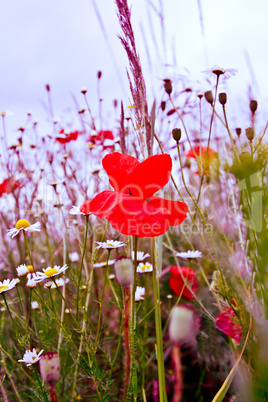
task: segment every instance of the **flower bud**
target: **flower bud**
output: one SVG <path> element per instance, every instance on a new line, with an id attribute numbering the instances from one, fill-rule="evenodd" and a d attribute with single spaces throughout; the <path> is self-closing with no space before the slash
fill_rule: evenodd
<path id="1" fill-rule="evenodd" d="M 181 138 L 181 129 L 179 128 L 174 128 L 172 131 L 172 135 L 175 141 L 179 142 Z"/>
<path id="2" fill-rule="evenodd" d="M 162 101 L 160 106 L 163 112 L 165 110 L 166 106 L 166 102 L 164 101 Z"/>
<path id="3" fill-rule="evenodd" d="M 253 128 L 247 128 L 246 131 L 246 135 L 249 141 L 252 141 L 254 139 L 255 133 Z"/>
<path id="4" fill-rule="evenodd" d="M 120 285 L 126 288 L 130 286 L 132 284 L 133 278 L 133 264 L 131 259 L 127 257 L 122 256 L 122 257 L 117 258 L 114 264 L 115 271 L 116 277 Z"/>
<path id="5" fill-rule="evenodd" d="M 181 345 L 185 343 L 190 344 L 195 344 L 195 339 L 197 324 L 194 314 L 192 310 L 186 307 L 180 306 L 174 306 L 171 312 L 169 328 L 169 334 L 170 338 L 173 343 Z"/>
<path id="6" fill-rule="evenodd" d="M 97 78 L 100 79 L 102 75 L 102 71 L 98 71 L 97 74 Z"/>
<path id="7" fill-rule="evenodd" d="M 40 373 L 43 380 L 44 381 L 48 383 L 54 383 L 59 379 L 60 375 L 60 363 L 59 356 L 58 352 L 48 352 L 44 354 L 40 357 L 39 363 Z"/>
<path id="8" fill-rule="evenodd" d="M 241 128 L 236 128 L 235 130 L 238 137 L 241 135 L 241 130 L 242 132 Z"/>
<path id="9" fill-rule="evenodd" d="M 254 114 L 256 112 L 258 104 L 256 100 L 251 100 L 250 102 L 250 106 L 249 104 L 252 113 Z"/>
<path id="10" fill-rule="evenodd" d="M 50 90 L 50 85 L 48 84 L 46 84 L 45 87 L 48 93 Z"/>
<path id="11" fill-rule="evenodd" d="M 172 84 L 170 79 L 164 79 L 164 87 L 167 94 L 170 95 L 172 91 Z"/>
<path id="12" fill-rule="evenodd" d="M 222 103 L 220 104 L 224 106 L 226 104 L 227 100 L 227 94 L 225 93 L 220 93 L 219 96 L 219 102 Z"/>
<path id="13" fill-rule="evenodd" d="M 212 91 L 206 91 L 204 94 L 205 97 L 208 103 L 213 104 L 213 96 Z"/>

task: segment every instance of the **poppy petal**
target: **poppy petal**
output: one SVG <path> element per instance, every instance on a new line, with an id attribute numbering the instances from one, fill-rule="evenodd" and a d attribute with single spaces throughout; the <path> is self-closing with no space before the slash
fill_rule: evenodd
<path id="1" fill-rule="evenodd" d="M 132 195 L 142 197 L 143 199 L 147 199 L 153 195 L 167 184 L 169 180 L 172 168 L 172 160 L 170 156 L 166 154 L 161 155 L 155 155 L 148 158 L 141 163 L 137 165 L 133 171 L 130 175 L 128 179 L 128 183 Z"/>
<path id="2" fill-rule="evenodd" d="M 228 336 L 235 340 L 238 344 L 240 341 L 243 330 L 241 326 L 233 321 L 233 318 L 235 315 L 232 309 L 228 309 L 228 312 L 224 311 L 219 314 L 216 318 L 216 328 L 223 332 Z"/>
<path id="3" fill-rule="evenodd" d="M 182 267 L 178 268 L 177 266 L 171 266 L 170 268 L 171 276 L 169 280 L 169 285 L 173 292 L 179 297 L 182 291 L 182 297 L 187 299 L 189 300 L 193 300 L 194 296 L 186 286 L 185 283 L 186 279 L 187 283 L 191 288 L 194 293 L 196 293 L 198 285 L 197 284 L 196 272 L 190 268 L 188 267 Z"/>
<path id="4" fill-rule="evenodd" d="M 85 201 L 81 206 L 80 209 L 81 212 L 87 215 L 91 213 L 99 217 L 99 218 L 103 218 L 107 217 L 110 212 L 114 209 L 117 204 L 122 198 L 124 194 L 116 192 L 110 191 L 103 191 L 94 197 L 93 199 Z"/>
<path id="5" fill-rule="evenodd" d="M 179 224 L 186 218 L 188 211 L 188 207 L 184 202 L 168 200 L 169 199 L 165 199 L 158 197 L 151 197 L 148 202 L 151 205 L 155 208 L 159 210 L 163 214 L 165 214 L 166 218 L 168 221 L 170 226 L 174 226 Z"/>
<path id="6" fill-rule="evenodd" d="M 118 231 L 123 234 L 141 237 L 156 237 L 166 232 L 169 228 L 169 224 L 166 216 L 162 214 L 156 209 L 144 200 L 139 200 L 130 195 L 124 194 L 124 196 L 121 200 L 111 211 L 106 217 L 112 226 Z"/>
<path id="7" fill-rule="evenodd" d="M 133 171 L 140 163 L 137 159 L 129 155 L 122 154 L 117 152 L 112 153 L 107 155 L 103 158 L 102 163 L 103 167 L 106 171 L 109 177 L 109 181 L 111 185 L 115 190 L 116 192 L 129 193 L 128 183 L 130 183 L 129 176 Z"/>

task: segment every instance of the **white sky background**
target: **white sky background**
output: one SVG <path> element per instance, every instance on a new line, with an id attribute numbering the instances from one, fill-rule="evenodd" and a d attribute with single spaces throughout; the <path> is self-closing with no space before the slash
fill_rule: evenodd
<path id="1" fill-rule="evenodd" d="M 47 120 L 47 114 L 42 104 L 47 103 L 45 84 L 51 85 L 55 117 L 60 119 L 63 114 L 66 122 L 72 123 L 74 106 L 71 93 L 75 95 L 81 107 L 84 107 L 83 98 L 79 91 L 85 86 L 88 90 L 88 98 L 94 114 L 98 113 L 96 72 L 100 70 L 104 73 L 101 82 L 101 95 L 103 99 L 104 117 L 107 130 L 114 121 L 113 99 L 123 100 L 127 107 L 129 93 L 126 75 L 127 59 L 120 42 L 116 35 L 120 33 L 113 0 L 94 0 L 105 28 L 106 40 L 91 0 L 0 0 L 1 8 L 0 19 L 0 111 L 13 111 L 7 118 L 8 136 L 14 141 L 18 133 L 16 129 L 24 125 L 27 112 L 32 112 L 34 121 L 38 122 L 39 131 L 43 135 L 50 130 Z M 237 69 L 238 73 L 227 81 L 228 91 L 234 124 L 240 125 L 235 116 L 236 112 L 248 109 L 248 87 L 251 83 L 253 96 L 259 101 L 259 114 L 265 119 L 268 95 L 267 43 L 268 39 L 268 2 L 264 0 L 200 0 L 203 15 L 205 42 L 202 36 L 197 0 L 163 0 L 166 52 L 163 47 L 160 21 L 155 11 L 146 0 L 132 0 L 132 19 L 137 41 L 137 49 L 142 61 L 150 101 L 155 94 L 161 98 L 162 79 L 187 72 L 192 80 L 205 80 L 202 71 L 214 66 Z M 244 53 L 245 49 L 248 52 L 256 79 L 250 75 Z M 156 10 L 160 10 L 159 0 L 150 0 Z M 205 84 L 200 84 L 200 90 L 208 90 Z M 146 45 L 150 53 L 150 63 L 147 58 Z M 176 57 L 177 65 L 174 69 L 174 53 Z"/>

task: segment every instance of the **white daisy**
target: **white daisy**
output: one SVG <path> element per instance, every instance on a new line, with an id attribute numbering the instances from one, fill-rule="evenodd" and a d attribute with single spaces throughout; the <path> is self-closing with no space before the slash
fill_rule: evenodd
<path id="1" fill-rule="evenodd" d="M 38 309 L 39 307 L 39 305 L 37 301 L 32 301 L 31 304 L 31 308 L 34 309 Z"/>
<path id="2" fill-rule="evenodd" d="M 15 227 L 15 228 L 10 229 L 7 231 L 7 235 L 13 238 L 22 230 L 33 232 L 36 231 L 41 231 L 41 226 L 40 222 L 37 222 L 31 225 L 28 220 L 24 219 L 19 219 L 16 224 Z"/>
<path id="3" fill-rule="evenodd" d="M 18 283 L 16 279 L 11 279 L 13 280 L 7 279 L 6 279 L 2 282 L 0 282 L 0 293 L 6 292 L 6 291 L 10 290 L 15 287 L 17 283 Z"/>
<path id="4" fill-rule="evenodd" d="M 35 272 L 35 271 L 32 265 L 25 266 L 27 265 L 25 264 L 20 265 L 17 269 L 16 267 L 18 277 L 22 277 L 28 275 L 29 273 L 31 274 Z"/>
<path id="5" fill-rule="evenodd" d="M 40 282 L 44 280 L 55 276 L 62 273 L 63 272 L 68 268 L 68 265 L 66 263 L 65 265 L 61 267 L 55 265 L 53 268 L 49 267 L 45 269 L 43 269 L 43 272 L 37 272 L 35 280 L 36 282 Z"/>
<path id="6" fill-rule="evenodd" d="M 86 215 L 80 211 L 80 206 L 74 206 L 70 209 L 69 213 L 73 215 Z"/>
<path id="7" fill-rule="evenodd" d="M 69 282 L 69 280 L 67 277 L 65 280 L 62 278 L 60 278 L 55 280 L 56 284 L 52 281 L 48 281 L 44 286 L 45 288 L 49 288 L 53 289 L 58 287 L 62 287 Z"/>
<path id="8" fill-rule="evenodd" d="M 43 350 L 40 351 L 38 355 L 34 347 L 33 351 L 29 350 L 25 350 L 27 351 L 24 353 L 23 359 L 18 360 L 18 362 L 22 362 L 26 363 L 27 366 L 30 366 L 40 360 L 41 356 L 41 355 L 43 352 Z"/>
<path id="9" fill-rule="evenodd" d="M 118 247 L 126 246 L 126 244 L 125 243 L 121 241 L 108 240 L 105 242 L 98 242 L 97 240 L 98 246 L 95 248 L 97 249 L 101 248 L 111 250 L 115 248 L 120 248 Z"/>
<path id="10" fill-rule="evenodd" d="M 93 264 L 94 269 L 95 268 L 99 268 L 102 267 L 107 266 L 107 261 L 103 262 Z M 108 260 L 108 265 L 113 265 L 115 261 L 116 260 Z"/>
<path id="11" fill-rule="evenodd" d="M 140 262 L 144 260 L 145 258 L 150 257 L 150 254 L 146 253 L 145 255 L 145 253 L 141 251 L 137 251 L 137 261 Z M 133 261 L 135 257 L 135 254 L 133 250 L 132 252 L 132 257 Z"/>
<path id="12" fill-rule="evenodd" d="M 138 286 L 136 287 L 135 296 L 135 301 L 139 301 L 144 300 L 145 292 L 145 288 L 143 287 Z"/>
<path id="13" fill-rule="evenodd" d="M 153 267 L 152 264 L 151 264 L 147 262 L 144 263 L 140 262 L 137 268 L 137 272 L 140 273 L 144 273 L 151 272 L 153 271 Z"/>
<path id="14" fill-rule="evenodd" d="M 26 284 L 27 287 L 31 288 L 31 289 L 36 287 L 37 285 L 37 283 L 35 279 L 32 278 L 28 279 L 28 280 Z"/>
<path id="15" fill-rule="evenodd" d="M 69 253 L 69 257 L 70 261 L 75 262 L 79 261 L 79 254 L 75 251 L 76 252 Z"/>
<path id="16" fill-rule="evenodd" d="M 180 252 L 175 255 L 185 259 L 197 258 L 201 258 L 202 256 L 202 252 L 198 251 L 199 250 L 191 251 L 193 250 L 189 250 L 186 252 Z"/>

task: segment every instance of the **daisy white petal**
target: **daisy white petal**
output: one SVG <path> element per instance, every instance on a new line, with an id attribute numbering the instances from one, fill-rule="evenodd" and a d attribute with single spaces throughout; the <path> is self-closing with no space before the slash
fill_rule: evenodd
<path id="1" fill-rule="evenodd" d="M 152 264 L 151 264 L 147 262 L 144 263 L 140 262 L 137 268 L 137 272 L 140 273 L 144 273 L 151 272 L 153 271 L 153 267 Z"/>
<path id="2" fill-rule="evenodd" d="M 144 300 L 145 292 L 145 288 L 143 287 L 137 286 L 135 293 L 135 301 L 139 301 Z"/>
<path id="3" fill-rule="evenodd" d="M 175 255 L 185 259 L 197 258 L 201 258 L 202 256 L 202 252 L 198 251 L 199 250 L 191 251 L 193 250 L 189 250 L 186 252 L 180 252 Z"/>
<path id="4" fill-rule="evenodd" d="M 62 278 L 60 278 L 55 280 L 56 284 L 55 283 L 51 281 L 47 282 L 44 286 L 45 288 L 49 288 L 54 289 L 58 287 L 62 287 L 69 282 L 69 280 L 67 277 L 65 280 Z"/>
<path id="5" fill-rule="evenodd" d="M 74 206 L 70 209 L 69 213 L 73 215 L 86 215 L 84 214 L 80 211 L 80 206 Z"/>
<path id="6" fill-rule="evenodd" d="M 0 282 L 0 293 L 6 292 L 6 291 L 10 290 L 16 286 L 17 282 L 17 280 L 15 279 L 9 280 L 11 279 L 6 279 L 2 282 Z"/>
<path id="7" fill-rule="evenodd" d="M 121 241 L 108 240 L 105 242 L 95 242 L 99 245 L 95 248 L 97 249 L 101 248 L 111 250 L 115 248 L 119 248 L 127 245 L 125 243 Z"/>
<path id="8" fill-rule="evenodd" d="M 36 275 L 37 275 L 35 279 L 35 280 L 37 283 L 49 278 L 50 278 L 62 273 L 63 272 L 68 268 L 68 265 L 66 263 L 65 265 L 61 267 L 55 265 L 53 268 L 49 267 L 45 269 L 43 269 L 43 272 L 37 272 Z"/>
<path id="9" fill-rule="evenodd" d="M 93 264 L 94 269 L 95 268 L 98 268 L 107 266 L 107 262 L 105 261 L 106 262 L 102 262 Z M 115 261 L 116 260 L 109 260 L 108 263 L 108 265 L 113 265 Z"/>
<path id="10" fill-rule="evenodd" d="M 28 220 L 24 219 L 19 219 L 16 224 L 15 227 L 15 228 L 10 229 L 7 231 L 7 235 L 13 238 L 21 231 L 23 230 L 32 232 L 41 230 L 41 226 L 40 222 L 37 222 L 31 225 Z"/>
<path id="11" fill-rule="evenodd" d="M 41 355 L 43 352 L 43 350 L 40 351 L 38 355 L 35 348 L 31 351 L 32 350 L 26 350 L 26 352 L 24 354 L 23 359 L 18 360 L 18 362 L 22 362 L 26 363 L 27 366 L 30 366 L 40 360 L 41 356 Z"/>
<path id="12" fill-rule="evenodd" d="M 79 254 L 75 251 L 76 252 L 69 253 L 69 257 L 70 261 L 75 262 L 79 261 Z"/>
<path id="13" fill-rule="evenodd" d="M 150 257 L 150 254 L 146 253 L 145 255 L 145 253 L 141 251 L 137 251 L 137 261 L 140 262 L 144 260 L 145 258 Z M 133 261 L 135 257 L 135 254 L 133 250 L 132 252 L 132 257 Z"/>

